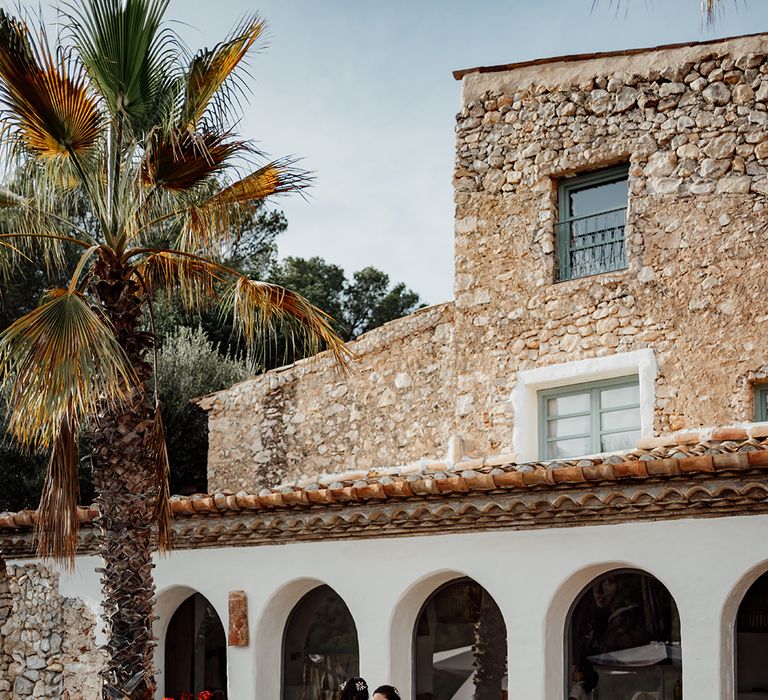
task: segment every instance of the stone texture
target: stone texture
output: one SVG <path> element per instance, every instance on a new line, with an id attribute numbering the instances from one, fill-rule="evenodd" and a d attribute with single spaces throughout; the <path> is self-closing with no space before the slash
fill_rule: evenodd
<path id="1" fill-rule="evenodd" d="M 8 616 L 0 631 L 0 700 L 39 698 L 90 700 L 101 700 L 101 685 L 97 671 L 103 666 L 103 657 L 96 647 L 94 631 L 96 620 L 91 610 L 81 600 L 63 597 L 58 590 L 58 575 L 41 563 L 8 566 L 8 590 L 12 605 Z M 0 581 L 0 622 L 2 617 L 3 595 Z"/>
<path id="2" fill-rule="evenodd" d="M 244 490 L 256 493 L 263 487 L 308 475 L 413 460 L 425 455 L 442 454 L 452 429 L 453 366 L 452 345 L 453 304 L 444 304 L 420 310 L 407 318 L 391 322 L 366 334 L 351 345 L 360 358 L 354 372 L 345 377 L 324 360 L 306 361 L 289 368 L 274 371 L 221 392 L 202 402 L 209 412 L 208 490 Z M 468 231 L 475 225 L 472 221 L 457 222 L 457 228 Z M 478 297 L 479 306 L 489 306 L 490 298 Z"/>
<path id="3" fill-rule="evenodd" d="M 456 122 L 455 206 L 455 301 L 394 322 L 360 340 L 360 375 L 338 381 L 324 362 L 276 372 L 218 394 L 204 402 L 210 413 L 209 489 L 237 491 L 324 472 L 400 464 L 443 457 L 451 434 L 460 434 L 471 458 L 515 451 L 510 397 L 520 370 L 652 347 L 658 364 L 653 430 L 660 434 L 752 419 L 752 381 L 768 368 L 762 263 L 768 249 L 762 226 L 768 204 L 768 170 L 761 159 L 768 156 L 768 115 L 759 87 L 768 80 L 764 54 L 740 49 L 752 40 L 732 40 L 694 50 L 676 49 L 619 59 L 605 58 L 466 75 L 463 87 L 464 102 Z M 630 192 L 626 230 L 627 269 L 555 284 L 557 185 L 563 177 L 627 162 Z M 504 105 L 501 119 L 485 119 L 487 104 Z M 740 60 L 751 64 L 763 58 L 747 70 L 735 67 Z M 701 362 L 702 345 L 707 347 L 707 362 Z"/>

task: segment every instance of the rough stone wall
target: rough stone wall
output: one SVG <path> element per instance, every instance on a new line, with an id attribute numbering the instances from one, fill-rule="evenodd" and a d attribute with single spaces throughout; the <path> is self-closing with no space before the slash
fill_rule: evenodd
<path id="1" fill-rule="evenodd" d="M 479 454 L 514 450 L 509 399 L 518 370 L 649 347 L 654 349 L 659 367 L 654 429 L 659 432 L 752 419 L 750 380 L 760 375 L 768 361 L 763 262 L 767 252 L 765 221 L 768 187 L 768 65 L 765 54 L 755 52 L 765 37 L 620 59 L 591 60 L 578 65 L 546 66 L 539 75 L 532 69 L 464 77 L 465 106 L 457 117 L 456 210 L 456 424 Z M 563 177 L 623 162 L 629 163 L 630 192 L 626 230 L 628 269 L 559 283 L 554 283 L 557 183 Z"/>
<path id="2" fill-rule="evenodd" d="M 11 688 L 9 677 L 9 667 L 12 659 L 10 655 L 6 650 L 3 642 L 5 631 L 6 622 L 9 620 L 13 605 L 7 575 L 6 563 L 0 553 L 0 700 L 5 700 L 10 692 Z"/>
<path id="3" fill-rule="evenodd" d="M 209 466 L 210 489 L 250 490 L 317 472 L 400 464 L 415 459 L 442 456 L 450 434 L 460 434 L 469 456 L 515 452 L 511 398 L 518 371 L 652 347 L 658 364 L 654 426 L 657 433 L 752 420 L 752 382 L 768 380 L 768 316 L 764 303 L 768 185 L 768 64 L 765 53 L 766 35 L 688 47 L 467 74 L 463 79 L 463 107 L 457 118 L 455 189 L 455 302 L 395 322 L 361 340 L 362 378 L 346 383 L 334 377 L 326 365 L 275 372 L 217 395 L 204 405 L 211 410 Z M 625 232 L 628 269 L 555 283 L 555 231 L 558 184 L 563 178 L 621 163 L 628 164 L 630 191 Z"/>
<path id="4" fill-rule="evenodd" d="M 0 700 L 24 700 L 28 698 L 48 698 L 78 700 L 97 700 L 101 697 L 98 676 L 103 660 L 96 648 L 94 634 L 95 616 L 81 600 L 62 597 L 58 587 L 58 575 L 42 564 L 35 563 L 8 567 L 10 596 L 13 602 L 12 611 L 0 634 L 4 647 L 3 651 L 10 662 L 0 678 Z"/>
<path id="5" fill-rule="evenodd" d="M 452 429 L 453 371 L 452 329 L 453 317 L 452 303 L 427 308 L 369 332 L 350 345 L 360 358 L 353 373 L 344 377 L 325 360 L 302 362 L 293 367 L 274 371 L 203 399 L 201 405 L 209 411 L 209 449 L 208 472 L 209 490 L 255 491 L 307 475 L 388 464 L 401 464 L 429 455 L 444 455 Z"/>

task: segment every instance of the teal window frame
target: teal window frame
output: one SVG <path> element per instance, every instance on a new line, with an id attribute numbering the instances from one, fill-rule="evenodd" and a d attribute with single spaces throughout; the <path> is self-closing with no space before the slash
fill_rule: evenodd
<path id="1" fill-rule="evenodd" d="M 604 409 L 600 408 L 600 392 L 607 388 L 620 388 L 634 386 L 639 386 L 639 375 L 629 375 L 616 378 L 555 387 L 538 391 L 539 458 L 545 461 L 559 459 L 555 457 L 549 457 L 549 443 L 561 441 L 565 439 L 589 437 L 591 449 L 587 454 L 602 454 L 602 437 L 606 435 L 642 430 L 641 423 L 635 427 L 618 430 L 601 430 L 601 414 L 636 407 L 640 410 L 640 402 Z M 558 438 L 548 438 L 548 426 L 549 422 L 565 416 L 549 416 L 547 410 L 547 400 L 557 398 L 590 392 L 590 405 L 588 411 L 570 414 L 564 417 L 572 417 L 590 415 L 590 428 L 589 433 Z"/>
<path id="2" fill-rule="evenodd" d="M 768 383 L 763 384 L 758 384 L 754 385 L 755 421 L 763 422 L 768 421 Z"/>
<path id="3" fill-rule="evenodd" d="M 572 217 L 569 209 L 571 192 L 601 184 L 606 184 L 629 178 L 629 165 L 625 163 L 561 180 L 558 185 L 558 220 L 556 226 L 556 242 L 557 266 L 555 278 L 557 282 L 624 269 L 627 265 L 624 231 L 628 201 L 620 208 L 598 211 L 582 217 Z M 571 259 L 573 230 L 581 220 L 603 217 L 604 226 L 608 226 L 608 220 L 612 219 L 615 223 L 607 229 L 613 232 L 613 242 L 607 245 L 616 245 L 620 250 L 620 254 L 616 256 L 617 262 L 589 272 L 574 271 Z M 616 234 L 620 227 L 620 235 Z M 602 243 L 593 247 L 607 244 Z"/>

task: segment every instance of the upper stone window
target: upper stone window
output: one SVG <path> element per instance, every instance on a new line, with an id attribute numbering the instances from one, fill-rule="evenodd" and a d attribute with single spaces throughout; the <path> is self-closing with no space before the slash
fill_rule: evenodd
<path id="1" fill-rule="evenodd" d="M 641 429 L 640 395 L 638 377 L 633 376 L 554 388 L 539 391 L 540 437 L 540 458 L 545 460 L 554 459 L 565 459 L 580 456 L 635 448 Z"/>
<path id="2" fill-rule="evenodd" d="M 556 280 L 561 281 L 621 269 L 627 267 L 624 234 L 628 195 L 628 165 L 623 165 L 592 172 L 563 180 L 559 186 L 558 198 L 559 218 L 556 227 L 557 269 Z"/>

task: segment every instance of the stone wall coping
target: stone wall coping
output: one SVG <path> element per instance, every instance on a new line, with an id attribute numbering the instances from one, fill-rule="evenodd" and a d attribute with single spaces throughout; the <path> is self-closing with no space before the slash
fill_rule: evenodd
<path id="1" fill-rule="evenodd" d="M 361 335 L 347 344 L 357 359 L 375 352 L 426 327 L 439 325 L 444 316 L 453 309 L 454 301 L 450 300 L 420 308 L 406 316 L 385 323 Z M 294 363 L 275 368 L 257 376 L 235 384 L 225 389 L 195 398 L 191 402 L 207 412 L 214 407 L 218 398 L 237 390 L 241 387 L 258 383 L 269 382 L 271 378 L 281 375 L 298 376 L 305 372 L 320 371 L 334 371 L 333 359 L 325 352 L 312 357 L 302 359 Z"/>
<path id="2" fill-rule="evenodd" d="M 459 81 L 469 74 L 512 71 L 531 66 L 537 66 L 555 63 L 560 63 L 627 56 L 632 56 L 652 52 L 667 51 L 684 48 L 706 46 L 756 37 L 768 38 L 768 32 L 757 32 L 749 34 L 737 35 L 706 40 L 665 44 L 649 47 L 644 47 L 598 52 L 561 55 L 527 60 L 510 63 L 459 69 L 452 72 L 454 79 Z"/>
<path id="3" fill-rule="evenodd" d="M 487 92 L 511 93 L 528 86 L 569 85 L 580 85 L 596 77 L 621 74 L 647 75 L 669 64 L 697 63 L 717 50 L 718 54 L 745 55 L 752 53 L 765 54 L 766 32 L 698 42 L 693 42 L 638 49 L 631 49 L 608 52 L 555 57 L 497 66 L 480 67 L 457 72 L 462 79 L 462 107 L 479 98 Z"/>

